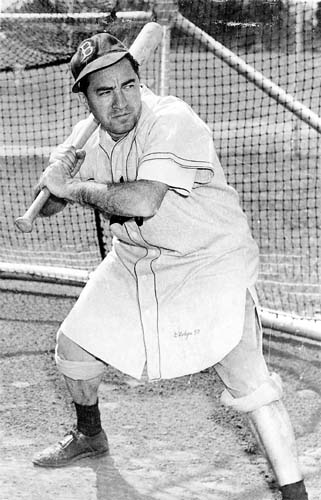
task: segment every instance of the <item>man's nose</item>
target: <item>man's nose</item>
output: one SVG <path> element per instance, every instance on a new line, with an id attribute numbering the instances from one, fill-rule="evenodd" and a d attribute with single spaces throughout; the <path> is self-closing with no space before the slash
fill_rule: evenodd
<path id="1" fill-rule="evenodd" d="M 113 108 L 118 109 L 122 109 L 126 107 L 127 103 L 126 99 L 122 90 L 114 90 L 113 103 Z"/>

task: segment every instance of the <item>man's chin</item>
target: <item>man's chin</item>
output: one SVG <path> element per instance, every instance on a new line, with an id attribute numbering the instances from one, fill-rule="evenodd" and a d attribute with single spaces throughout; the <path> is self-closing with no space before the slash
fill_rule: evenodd
<path id="1" fill-rule="evenodd" d="M 127 135 L 134 127 L 129 127 L 131 128 L 112 130 L 107 130 L 108 134 L 115 140 L 118 140 Z"/>
<path id="2" fill-rule="evenodd" d="M 131 122 L 133 123 L 128 123 L 125 125 L 121 127 L 117 127 L 107 130 L 112 137 L 114 136 L 117 137 L 121 137 L 127 134 L 135 127 L 136 123 L 137 122 Z"/>

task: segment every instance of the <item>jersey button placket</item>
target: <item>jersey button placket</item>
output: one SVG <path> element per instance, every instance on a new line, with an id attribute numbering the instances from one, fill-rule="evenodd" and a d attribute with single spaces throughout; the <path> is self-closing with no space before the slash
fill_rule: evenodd
<path id="1" fill-rule="evenodd" d="M 151 267 L 153 259 L 160 253 L 156 250 L 147 249 L 148 252 L 146 256 L 138 262 L 136 266 L 138 301 L 141 314 L 141 319 L 143 328 L 144 342 L 146 351 L 147 367 L 148 375 L 150 379 L 161 379 L 160 356 L 158 322 L 158 313 L 157 292 L 155 279 L 155 275 Z"/>

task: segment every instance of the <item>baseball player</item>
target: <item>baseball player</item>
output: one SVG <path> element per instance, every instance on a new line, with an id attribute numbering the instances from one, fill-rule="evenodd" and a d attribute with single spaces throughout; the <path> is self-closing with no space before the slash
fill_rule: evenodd
<path id="1" fill-rule="evenodd" d="M 198 372 L 213 365 L 226 388 L 221 397 L 224 404 L 248 415 L 257 438 L 273 468 L 284 500 L 304 500 L 308 498 L 298 463 L 295 441 L 290 421 L 282 402 L 281 378 L 269 372 L 262 354 L 262 334 L 257 311 L 258 302 L 255 287 L 258 269 L 258 248 L 251 235 L 246 217 L 241 209 L 236 191 L 228 185 L 214 148 L 210 130 L 185 102 L 172 96 L 159 97 L 140 83 L 137 63 L 120 41 L 107 33 L 100 33 L 82 42 L 70 63 L 74 79 L 73 92 L 78 93 L 100 124 L 83 151 L 76 150 L 71 144 L 84 123 L 78 123 L 71 135 L 53 154 L 36 190 L 47 187 L 52 195 L 42 213 L 47 216 L 62 210 L 66 203 L 76 203 L 97 209 L 109 220 L 113 238 L 112 249 L 93 274 L 57 334 L 56 363 L 65 379 L 75 405 L 78 425 L 64 439 L 33 457 L 34 464 L 45 467 L 60 467 L 80 458 L 108 453 L 108 440 L 101 425 L 98 401 L 98 390 L 106 363 L 137 379 L 146 374 L 149 380 L 168 379 Z"/>

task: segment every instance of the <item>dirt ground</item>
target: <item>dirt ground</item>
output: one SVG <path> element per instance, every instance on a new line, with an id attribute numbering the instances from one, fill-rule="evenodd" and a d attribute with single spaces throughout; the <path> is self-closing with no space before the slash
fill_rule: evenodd
<path id="1" fill-rule="evenodd" d="M 111 456 L 98 459 L 85 459 L 69 467 L 55 470 L 42 469 L 33 466 L 31 460 L 34 453 L 63 436 L 74 423 L 73 405 L 53 361 L 55 334 L 60 323 L 71 307 L 80 291 L 80 287 L 67 287 L 36 283 L 28 283 L 0 280 L 1 323 L 0 388 L 1 413 L 0 430 L 0 500 L 273 500 L 280 498 L 272 473 L 256 445 L 244 417 L 222 407 L 219 400 L 222 386 L 211 369 L 192 376 L 169 381 L 141 384 L 108 367 L 101 387 L 100 398 L 103 425 L 109 437 Z M 283 378 L 286 404 L 293 422 L 302 466 L 311 500 L 321 500 L 321 355 L 320 344 L 266 331 L 264 345 L 266 358 L 271 371 L 277 371 Z"/>

